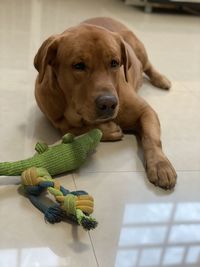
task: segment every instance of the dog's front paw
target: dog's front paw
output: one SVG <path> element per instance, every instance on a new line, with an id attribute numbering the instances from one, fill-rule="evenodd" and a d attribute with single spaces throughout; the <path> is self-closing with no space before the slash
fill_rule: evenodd
<path id="1" fill-rule="evenodd" d="M 148 162 L 147 165 L 147 174 L 149 181 L 155 185 L 167 190 L 167 189 L 171 189 L 175 187 L 177 175 L 172 165 L 167 158 L 166 158 L 154 163 L 151 162 L 148 166 Z"/>
<path id="2" fill-rule="evenodd" d="M 101 124 L 97 127 L 102 131 L 103 135 L 101 140 L 104 141 L 117 141 L 122 139 L 123 137 L 123 133 L 121 129 L 116 123 L 112 122 L 109 122 Z"/>

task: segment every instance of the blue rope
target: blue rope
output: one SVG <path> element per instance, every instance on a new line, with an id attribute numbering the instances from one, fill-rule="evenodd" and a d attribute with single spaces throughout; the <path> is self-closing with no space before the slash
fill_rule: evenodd
<path id="1" fill-rule="evenodd" d="M 49 207 L 45 205 L 45 204 L 40 201 L 39 200 L 37 196 L 32 195 L 28 194 L 28 197 L 32 204 L 44 214 L 45 221 L 47 221 L 52 224 L 57 223 L 63 220 L 65 216 L 65 212 L 61 209 L 59 204 L 55 204 Z"/>
<path id="2" fill-rule="evenodd" d="M 38 197 L 46 188 L 50 187 L 54 187 L 54 183 L 50 181 L 43 181 L 38 184 L 39 185 L 33 186 L 28 186 L 30 185 L 24 186 L 28 197 L 32 204 L 44 214 L 45 221 L 46 221 L 52 224 L 57 223 L 63 220 L 66 215 L 63 209 L 62 210 L 59 204 L 55 204 L 51 206 L 48 206 L 43 203 Z M 89 194 L 85 191 L 81 190 L 77 191 L 73 191 L 71 192 L 63 187 L 64 186 L 60 186 L 60 190 L 63 194 L 65 196 L 69 194 L 72 194 L 76 196 L 82 195 L 86 195 Z M 72 215 L 71 219 L 75 220 Z"/>

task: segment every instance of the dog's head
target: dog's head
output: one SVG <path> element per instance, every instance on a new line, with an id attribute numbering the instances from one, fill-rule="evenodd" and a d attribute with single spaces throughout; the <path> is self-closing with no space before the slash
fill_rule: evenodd
<path id="1" fill-rule="evenodd" d="M 127 45 L 118 34 L 106 30 L 100 27 L 83 24 L 72 28 L 59 35 L 52 36 L 43 43 L 35 57 L 34 64 L 39 73 L 39 82 L 43 81 L 47 66 L 50 66 L 56 82 L 65 95 L 67 106 L 71 109 L 71 113 L 80 115 L 83 120 L 91 124 L 112 119 L 116 117 L 119 109 L 119 98 L 118 93 L 119 79 L 123 79 L 127 81 L 128 77 L 128 70 L 131 64 L 130 56 L 128 50 Z"/>

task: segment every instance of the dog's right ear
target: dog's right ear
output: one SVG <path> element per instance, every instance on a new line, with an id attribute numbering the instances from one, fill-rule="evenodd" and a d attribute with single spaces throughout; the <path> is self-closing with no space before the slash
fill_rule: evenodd
<path id="1" fill-rule="evenodd" d="M 37 70 L 39 73 L 39 82 L 43 82 L 42 81 L 44 77 L 45 71 L 48 64 L 51 65 L 52 65 L 55 59 L 57 51 L 58 45 L 58 39 L 59 39 L 57 35 L 54 35 L 50 37 L 45 41 L 44 42 L 39 49 L 34 59 L 34 65 Z"/>
<path id="2" fill-rule="evenodd" d="M 125 78 L 126 82 L 128 82 L 128 71 L 130 68 L 132 64 L 130 52 L 130 49 L 128 45 L 125 41 L 121 39 L 121 57 L 123 65 Z"/>

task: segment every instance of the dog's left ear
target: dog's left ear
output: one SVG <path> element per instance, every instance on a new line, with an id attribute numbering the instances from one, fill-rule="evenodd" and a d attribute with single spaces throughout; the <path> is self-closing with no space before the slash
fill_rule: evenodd
<path id="1" fill-rule="evenodd" d="M 132 64 L 131 57 L 130 53 L 131 53 L 130 49 L 131 49 L 129 45 L 121 38 L 121 61 L 123 65 L 125 78 L 127 83 L 128 81 L 128 71 Z"/>
<path id="2" fill-rule="evenodd" d="M 43 82 L 42 81 L 44 77 L 45 71 L 48 64 L 51 65 L 52 65 L 55 59 L 57 51 L 58 45 L 58 41 L 60 37 L 59 37 L 56 35 L 52 35 L 45 41 L 43 43 L 39 49 L 34 59 L 34 65 L 37 70 L 38 70 L 39 74 L 39 82 Z"/>

